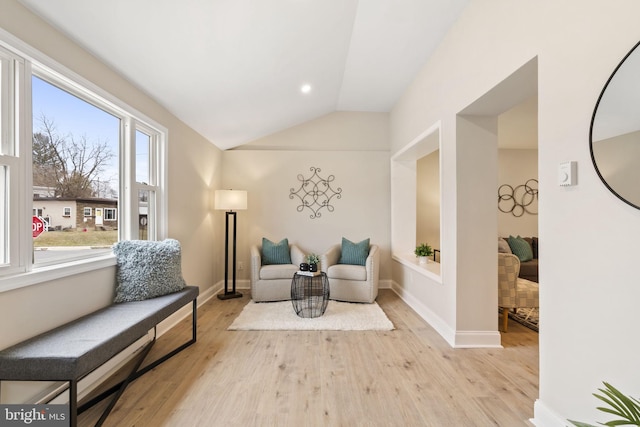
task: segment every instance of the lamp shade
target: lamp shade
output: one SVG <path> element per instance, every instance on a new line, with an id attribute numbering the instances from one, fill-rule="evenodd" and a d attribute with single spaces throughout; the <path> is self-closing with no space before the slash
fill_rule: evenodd
<path id="1" fill-rule="evenodd" d="M 215 209 L 220 210 L 247 210 L 247 191 L 241 190 L 215 190 Z"/>

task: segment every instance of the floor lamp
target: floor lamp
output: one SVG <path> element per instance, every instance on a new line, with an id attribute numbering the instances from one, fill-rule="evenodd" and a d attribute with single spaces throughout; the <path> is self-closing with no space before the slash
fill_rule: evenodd
<path id="1" fill-rule="evenodd" d="M 217 297 L 222 300 L 242 297 L 242 293 L 236 292 L 236 221 L 236 210 L 247 210 L 247 192 L 242 190 L 215 190 L 215 210 L 225 210 L 225 284 L 224 293 L 218 294 Z M 232 216 L 233 220 L 232 240 L 233 244 L 232 249 L 232 287 L 229 291 L 229 223 Z"/>

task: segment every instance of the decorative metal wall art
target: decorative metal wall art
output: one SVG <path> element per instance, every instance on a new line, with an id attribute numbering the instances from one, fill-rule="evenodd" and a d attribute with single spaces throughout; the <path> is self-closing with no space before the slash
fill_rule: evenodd
<path id="1" fill-rule="evenodd" d="M 525 184 L 516 186 L 515 188 L 508 184 L 504 184 L 499 187 L 498 194 L 498 207 L 501 212 L 510 213 L 516 217 L 521 217 L 525 212 L 533 215 L 537 215 L 538 183 L 537 179 L 529 179 Z"/>
<path id="2" fill-rule="evenodd" d="M 334 212 L 334 207 L 330 203 L 333 198 L 340 199 L 342 191 L 339 187 L 334 190 L 330 185 L 335 179 L 334 175 L 330 175 L 326 178 L 322 178 L 319 174 L 322 169 L 311 166 L 310 170 L 312 174 L 309 178 L 305 178 L 302 174 L 298 174 L 297 178 L 300 183 L 299 189 L 291 188 L 289 196 L 290 199 L 298 198 L 300 203 L 297 207 L 297 211 L 301 212 L 306 208 L 310 209 L 312 213 L 309 218 L 314 219 L 322 216 L 321 209 L 325 208 L 330 212 Z"/>

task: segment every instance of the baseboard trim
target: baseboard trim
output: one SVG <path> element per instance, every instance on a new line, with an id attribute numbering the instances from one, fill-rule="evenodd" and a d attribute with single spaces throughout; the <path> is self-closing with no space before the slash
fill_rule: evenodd
<path id="1" fill-rule="evenodd" d="M 501 334 L 497 331 L 457 331 L 455 335 L 455 341 L 454 348 L 504 348 L 501 344 Z"/>
<path id="2" fill-rule="evenodd" d="M 157 326 L 157 336 L 159 337 L 171 329 L 184 319 L 191 316 L 192 308 L 190 304 L 183 307 L 168 317 Z M 200 307 L 210 299 L 215 296 L 222 287 L 222 282 L 219 283 L 205 290 L 198 295 L 198 299 L 197 306 Z"/>
<path id="3" fill-rule="evenodd" d="M 393 282 L 391 288 L 394 292 L 443 337 L 452 348 L 502 348 L 501 343 L 501 337 L 499 331 L 455 331 L 440 317 L 418 299 L 408 292 L 398 284 Z"/>
<path id="4" fill-rule="evenodd" d="M 567 425 L 567 421 L 554 411 L 549 408 L 545 403 L 538 399 L 534 402 L 534 418 L 529 421 L 537 427 L 564 427 Z"/>
<path id="5" fill-rule="evenodd" d="M 379 289 L 392 289 L 393 283 L 393 281 L 389 279 L 385 279 L 383 280 L 379 280 Z"/>
<path id="6" fill-rule="evenodd" d="M 419 300 L 409 293 L 394 281 L 391 286 L 392 291 L 395 293 L 417 313 L 421 317 L 439 333 L 447 342 L 451 347 L 455 347 L 455 331 L 449 327 L 447 323 L 430 309 Z"/>

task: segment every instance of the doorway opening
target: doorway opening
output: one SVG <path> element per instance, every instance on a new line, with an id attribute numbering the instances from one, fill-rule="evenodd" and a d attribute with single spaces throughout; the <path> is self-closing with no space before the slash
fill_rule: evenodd
<path id="1" fill-rule="evenodd" d="M 458 235 L 464 236 L 464 245 L 459 245 L 457 255 L 459 260 L 464 260 L 465 268 L 459 270 L 457 284 L 457 330 L 498 330 L 498 285 L 497 268 L 498 238 L 511 236 L 538 237 L 537 199 L 538 157 L 537 151 L 538 95 L 537 58 L 533 58 L 458 114 L 457 119 L 457 149 L 459 154 L 457 159 L 458 175 Z M 502 184 L 523 191 L 528 183 L 533 186 L 535 181 L 536 203 L 514 209 L 499 205 L 499 189 Z"/>

